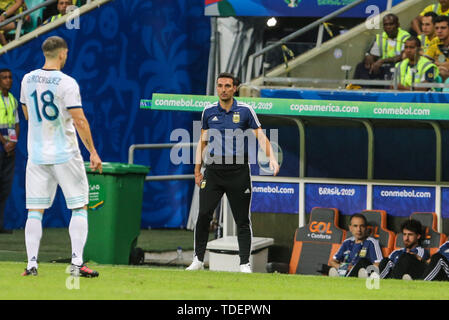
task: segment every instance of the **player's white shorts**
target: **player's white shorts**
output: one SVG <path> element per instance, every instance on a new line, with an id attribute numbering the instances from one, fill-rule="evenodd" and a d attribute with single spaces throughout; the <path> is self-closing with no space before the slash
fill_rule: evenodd
<path id="1" fill-rule="evenodd" d="M 52 205 L 57 189 L 58 184 L 61 188 L 65 198 L 68 209 L 73 209 L 80 208 L 88 204 L 88 182 L 83 160 L 80 154 L 76 154 L 73 158 L 66 162 L 61 164 L 41 165 L 34 164 L 28 159 L 26 170 L 26 209 L 48 209 Z"/>

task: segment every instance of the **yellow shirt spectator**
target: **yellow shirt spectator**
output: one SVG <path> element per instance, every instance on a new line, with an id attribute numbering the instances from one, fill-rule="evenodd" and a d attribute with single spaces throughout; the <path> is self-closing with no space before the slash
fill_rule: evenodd
<path id="1" fill-rule="evenodd" d="M 437 3 L 439 4 L 435 4 L 427 6 L 420 14 L 422 16 L 424 16 L 425 13 L 430 12 L 434 12 L 438 15 L 444 15 L 448 16 L 449 14 L 449 7 L 446 11 L 442 11 L 442 9 L 441 4 Z M 435 6 L 437 6 L 436 12 L 435 10 Z"/>
<path id="2" fill-rule="evenodd" d="M 425 52 L 424 55 L 434 61 L 442 63 L 442 62 L 449 61 L 449 59 L 445 56 L 441 50 L 440 51 L 439 45 L 444 43 L 439 39 L 437 38 L 433 40 L 432 40 L 431 44 Z"/>
<path id="3" fill-rule="evenodd" d="M 435 37 L 431 40 L 429 40 L 428 36 L 424 35 L 426 34 L 422 34 L 418 36 L 419 41 L 420 39 L 422 50 L 423 48 L 424 52 L 433 44 L 436 43 L 440 42 L 439 41 L 438 37 Z"/>

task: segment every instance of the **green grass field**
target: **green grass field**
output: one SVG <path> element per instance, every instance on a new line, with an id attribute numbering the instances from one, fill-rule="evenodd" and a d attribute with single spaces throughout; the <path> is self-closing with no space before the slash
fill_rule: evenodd
<path id="1" fill-rule="evenodd" d="M 179 245 L 184 250 L 193 250 L 193 232 L 188 230 L 176 229 L 154 229 L 152 230 L 141 230 L 137 245 L 145 251 L 154 252 L 160 252 L 176 250 Z M 39 255 L 39 261 L 44 262 L 61 261 L 70 260 L 70 240 L 67 228 L 44 228 L 41 241 Z M 26 261 L 26 252 L 24 236 L 24 229 L 19 230 L 14 230 L 12 234 L 0 234 L 0 261 Z M 213 234 L 209 237 L 212 239 Z"/>
<path id="2" fill-rule="evenodd" d="M 132 266 L 88 265 L 100 272 L 100 277 L 92 279 L 79 278 L 79 289 L 69 289 L 76 284 L 65 271 L 70 260 L 70 242 L 67 229 L 45 229 L 41 243 L 39 273 L 38 277 L 22 277 L 21 274 L 26 265 L 26 255 L 23 230 L 16 230 L 10 235 L 0 234 L 0 300 L 38 300 L 42 299 L 75 300 L 81 299 L 114 300 L 230 300 L 302 300 L 379 299 L 397 300 L 424 299 L 424 300 L 449 299 L 449 282 L 435 282 L 391 280 L 380 280 L 378 289 L 367 290 L 365 279 L 355 279 L 277 274 L 245 274 L 226 272 L 203 271 L 191 272 L 184 271 L 184 267 L 160 267 L 152 265 Z M 175 250 L 179 245 L 185 250 L 191 250 L 193 246 L 193 232 L 184 230 L 142 230 L 137 245 L 147 251 L 157 252 Z"/>
<path id="3" fill-rule="evenodd" d="M 68 264 L 58 263 L 40 263 L 38 277 L 22 277 L 23 263 L 11 262 L 0 262 L 0 274 L 9 276 L 0 276 L 0 299 L 60 299 L 64 300 L 77 299 L 115 299 L 124 300 L 129 299 L 138 300 L 142 299 L 159 300 L 294 300 L 315 299 L 319 300 L 346 299 L 391 299 L 396 300 L 423 299 L 428 300 L 449 299 L 449 284 L 445 282 L 432 282 L 392 280 L 380 280 L 379 289 L 367 289 L 365 279 L 355 279 L 276 274 L 245 274 L 229 272 L 201 271 L 189 272 L 179 268 L 161 268 L 145 266 L 122 266 L 90 265 L 100 272 L 100 277 L 91 279 L 79 278 L 79 288 L 68 289 L 76 284 L 65 271 Z"/>

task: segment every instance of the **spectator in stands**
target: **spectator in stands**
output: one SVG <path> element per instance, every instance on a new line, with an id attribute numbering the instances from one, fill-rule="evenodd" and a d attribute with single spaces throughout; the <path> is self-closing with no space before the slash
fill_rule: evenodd
<path id="1" fill-rule="evenodd" d="M 402 59 L 401 55 L 404 45 L 406 39 L 410 37 L 410 34 L 406 31 L 400 28 L 399 20 L 397 16 L 393 14 L 386 14 L 383 19 L 383 26 L 384 32 L 380 35 L 376 35 L 376 38 L 369 52 L 366 54 L 364 64 L 370 67 L 370 73 L 380 74 L 382 79 L 391 79 L 391 73 L 390 69 L 398 62 Z"/>
<path id="2" fill-rule="evenodd" d="M 436 36 L 435 29 L 435 20 L 438 16 L 436 13 L 432 12 L 426 12 L 422 18 L 422 34 L 418 35 L 418 38 L 421 42 L 421 47 L 423 52 L 425 52 L 431 44 L 438 41 L 438 37 Z"/>
<path id="3" fill-rule="evenodd" d="M 364 215 L 357 213 L 351 216 L 349 229 L 353 236 L 344 241 L 338 251 L 334 256 L 330 264 L 329 276 L 336 276 L 357 277 L 360 269 L 373 265 L 376 269 L 383 258 L 381 249 L 378 241 L 372 237 L 368 236 L 367 229 L 367 221 Z"/>
<path id="4" fill-rule="evenodd" d="M 401 224 L 401 229 L 404 248 L 393 251 L 388 258 L 385 258 L 381 261 L 379 266 L 381 279 L 387 278 L 402 279 L 402 278 L 406 279 L 411 277 L 418 278 L 422 276 L 427 265 L 426 262 L 430 257 L 430 253 L 420 245 L 424 234 L 422 226 L 420 222 L 414 219 L 410 219 Z"/>
<path id="5" fill-rule="evenodd" d="M 0 23 L 2 23 L 9 18 L 15 15 L 21 8 L 24 4 L 24 0 L 0 0 Z M 15 22 L 12 22 L 8 24 L 7 25 L 0 28 L 3 32 L 7 32 L 16 28 L 16 26 Z M 4 40 L 0 38 L 0 42 Z M 2 45 L 6 44 L 7 43 L 2 43 Z"/>
<path id="6" fill-rule="evenodd" d="M 447 79 L 449 75 L 449 17 L 445 16 L 438 16 L 435 20 L 435 32 L 438 39 L 437 41 L 434 41 L 424 53 L 425 57 L 430 59 L 436 64 L 439 69 L 439 73 L 443 80 Z"/>
<path id="7" fill-rule="evenodd" d="M 425 281 L 429 281 L 440 280 L 449 281 L 449 240 L 442 245 L 440 247 L 438 251 L 432 257 L 424 273 L 423 277 Z"/>
<path id="8" fill-rule="evenodd" d="M 424 32 L 422 28 L 422 20 L 426 13 L 430 12 L 434 12 L 436 15 L 441 16 L 448 16 L 449 14 L 449 0 L 438 0 L 439 3 L 436 3 L 432 5 L 427 6 L 412 22 L 412 29 L 417 33 L 415 34 L 420 35 Z"/>
<path id="9" fill-rule="evenodd" d="M 376 74 L 372 72 L 371 71 L 371 64 L 369 60 L 370 59 L 365 58 L 361 63 L 357 64 L 354 74 L 353 79 L 375 80 L 384 80 L 382 79 L 380 74 Z M 375 86 L 367 85 L 362 87 L 369 88 L 375 88 Z"/>
<path id="10" fill-rule="evenodd" d="M 68 7 L 73 5 L 73 1 L 71 0 L 58 0 L 57 4 L 57 8 L 58 14 L 51 17 L 47 19 L 43 22 L 43 25 L 55 21 L 55 20 L 60 18 L 67 13 L 67 9 Z"/>
<path id="11" fill-rule="evenodd" d="M 404 50 L 404 59 L 396 64 L 396 78 L 398 82 L 398 90 L 409 90 L 413 87 L 413 90 L 422 91 L 427 91 L 431 88 L 415 88 L 412 84 L 423 83 L 430 83 L 435 82 L 439 75 L 439 71 L 437 66 L 432 61 L 425 57 L 420 55 L 421 47 L 420 39 L 412 36 L 406 40 Z"/>

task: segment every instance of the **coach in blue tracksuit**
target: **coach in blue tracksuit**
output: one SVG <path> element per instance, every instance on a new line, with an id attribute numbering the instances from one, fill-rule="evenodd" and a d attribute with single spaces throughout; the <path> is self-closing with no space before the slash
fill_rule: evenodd
<path id="1" fill-rule="evenodd" d="M 418 220 L 410 219 L 401 224 L 401 229 L 404 246 L 404 248 L 393 251 L 388 258 L 384 258 L 381 262 L 379 267 L 380 271 L 380 279 L 389 278 L 402 279 L 405 274 L 408 274 L 413 280 L 421 277 L 426 267 L 426 262 L 430 257 L 429 251 L 420 245 L 423 237 L 423 229 L 421 224 Z"/>
<path id="2" fill-rule="evenodd" d="M 203 269 L 203 261 L 208 239 L 210 222 L 214 211 L 222 197 L 226 192 L 237 228 L 240 262 L 240 272 L 251 273 L 252 271 L 249 261 L 251 249 L 252 234 L 250 216 L 250 206 L 252 191 L 248 153 L 249 140 L 257 138 L 259 144 L 269 159 L 269 166 L 275 176 L 279 170 L 279 165 L 274 155 L 270 142 L 262 131 L 260 123 L 252 107 L 234 99 L 237 88 L 233 74 L 223 73 L 218 76 L 216 89 L 220 100 L 203 109 L 201 136 L 197 149 L 195 165 L 195 183 L 200 187 L 199 202 L 199 213 L 194 232 L 194 247 L 195 255 L 192 263 L 186 270 L 198 270 Z M 204 177 L 201 171 L 204 154 L 206 153 Z"/>
<path id="3" fill-rule="evenodd" d="M 349 229 L 353 236 L 344 241 L 338 251 L 334 256 L 330 264 L 329 276 L 336 276 L 357 277 L 360 269 L 365 268 L 371 265 L 377 267 L 382 259 L 383 258 L 379 243 L 376 239 L 367 235 L 367 221 L 364 215 L 357 213 L 351 216 Z"/>

